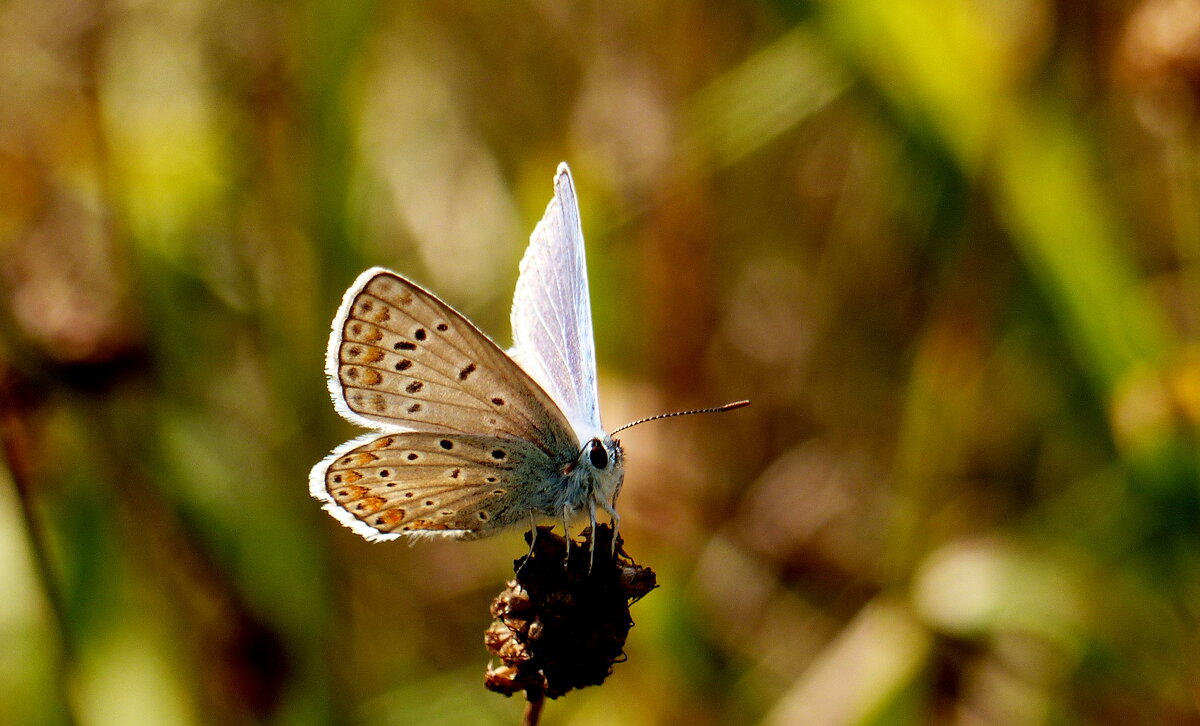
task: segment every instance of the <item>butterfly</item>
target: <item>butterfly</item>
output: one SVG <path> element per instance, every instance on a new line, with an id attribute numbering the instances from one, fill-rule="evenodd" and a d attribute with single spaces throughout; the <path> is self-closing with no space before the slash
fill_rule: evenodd
<path id="1" fill-rule="evenodd" d="M 349 288 L 332 323 L 326 361 L 329 390 L 339 414 L 373 431 L 338 446 L 310 471 L 310 493 L 339 521 L 370 541 L 437 536 L 473 540 L 540 516 L 568 522 L 585 512 L 594 528 L 598 510 L 610 516 L 615 531 L 620 520 L 615 507 L 624 477 L 624 453 L 618 441 L 602 427 L 599 412 L 596 363 L 582 230 L 570 168 L 563 162 L 554 178 L 555 194 L 535 228 L 522 261 L 511 312 L 514 347 L 506 352 L 462 315 L 432 293 L 395 272 L 376 267 L 363 272 Z M 741 402 L 706 411 L 728 410 L 746 404 Z M 659 416 L 630 423 L 616 432 Z"/>

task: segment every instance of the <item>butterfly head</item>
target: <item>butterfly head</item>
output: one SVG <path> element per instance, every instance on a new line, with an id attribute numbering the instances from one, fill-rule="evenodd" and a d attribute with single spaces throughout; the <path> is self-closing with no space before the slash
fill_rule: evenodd
<path id="1" fill-rule="evenodd" d="M 592 467 L 599 471 L 606 470 L 615 458 L 608 453 L 608 449 L 602 440 L 593 438 L 585 447 L 585 453 Z M 612 446 L 616 446 L 615 441 Z"/>
<path id="2" fill-rule="evenodd" d="M 580 463 L 588 468 L 594 494 L 598 502 L 612 502 L 615 506 L 615 499 L 623 481 L 624 455 L 619 442 L 608 435 L 590 439 L 584 446 L 580 454 Z"/>
<path id="3" fill-rule="evenodd" d="M 562 467 L 561 474 L 574 484 L 565 487 L 573 509 L 578 509 L 586 499 L 593 499 L 611 512 L 611 503 L 615 504 L 615 498 L 620 489 L 623 479 L 623 451 L 618 441 L 606 435 L 591 438 L 584 442 L 576 456 Z"/>
<path id="4" fill-rule="evenodd" d="M 588 472 L 596 479 L 602 481 L 606 479 L 615 477 L 619 479 L 623 471 L 623 462 L 624 454 L 619 442 L 606 434 L 603 438 L 595 437 L 584 443 L 577 457 L 566 465 L 563 469 L 563 474 L 569 475 L 581 469 Z"/>

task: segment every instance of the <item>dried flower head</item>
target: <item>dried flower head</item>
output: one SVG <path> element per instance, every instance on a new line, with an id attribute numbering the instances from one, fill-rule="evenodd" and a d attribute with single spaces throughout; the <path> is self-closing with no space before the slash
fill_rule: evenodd
<path id="1" fill-rule="evenodd" d="M 524 690 L 532 701 L 545 696 L 556 698 L 575 688 L 601 684 L 612 671 L 613 664 L 624 657 L 623 647 L 632 622 L 628 607 L 656 587 L 654 571 L 634 563 L 623 550 L 619 536 L 614 549 L 612 528 L 600 524 L 594 532 L 585 529 L 582 542 L 571 542 L 553 533 L 549 527 L 538 527 L 529 555 L 514 562 L 516 576 L 494 600 L 490 610 L 495 620 L 485 633 L 485 645 L 502 663 L 487 669 L 485 684 L 491 690 L 510 695 Z M 526 533 L 527 542 L 534 535 Z"/>

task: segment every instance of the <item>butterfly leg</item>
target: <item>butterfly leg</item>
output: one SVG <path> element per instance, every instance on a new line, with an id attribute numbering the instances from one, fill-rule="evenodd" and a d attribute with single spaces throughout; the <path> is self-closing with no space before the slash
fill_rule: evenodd
<path id="1" fill-rule="evenodd" d="M 615 558 L 620 518 L 615 508 L 615 495 L 612 503 L 601 500 L 600 504 L 604 511 L 608 513 L 611 519 L 612 527 L 612 538 L 611 543 L 612 553 Z M 594 516 L 593 517 L 593 528 L 595 527 Z"/>
<path id="2" fill-rule="evenodd" d="M 606 503 L 602 504 L 610 516 L 612 524 L 612 552 L 615 558 L 616 552 L 620 517 L 616 510 L 616 503 L 623 484 L 623 475 L 618 482 L 612 497 L 611 503 Z"/>
<path id="3" fill-rule="evenodd" d="M 564 504 L 563 511 L 563 520 L 564 537 L 566 541 L 566 553 L 564 559 L 564 570 L 568 569 L 571 543 L 570 523 L 570 509 L 569 505 Z"/>
<path id="4" fill-rule="evenodd" d="M 530 549 L 525 559 L 515 574 L 519 575 L 521 570 L 532 558 L 536 542 L 538 531 L 534 516 L 534 512 L 531 508 L 529 511 L 530 521 L 530 529 L 531 533 L 530 540 Z"/>
<path id="5" fill-rule="evenodd" d="M 588 501 L 589 516 L 591 528 L 590 535 L 589 565 L 588 572 L 591 573 L 594 561 L 596 528 L 595 504 L 594 499 Z"/>

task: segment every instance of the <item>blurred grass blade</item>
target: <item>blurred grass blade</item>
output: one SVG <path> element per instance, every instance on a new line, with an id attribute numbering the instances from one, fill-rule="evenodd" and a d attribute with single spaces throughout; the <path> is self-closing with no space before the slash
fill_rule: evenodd
<path id="1" fill-rule="evenodd" d="M 1167 345 L 1166 324 L 1134 277 L 1137 266 L 1120 241 L 1128 236 L 1121 233 L 1097 180 L 1101 175 L 1090 159 L 1078 132 L 1060 112 L 1032 108 L 1007 126 L 997 149 L 995 182 L 1005 221 L 1018 250 L 1056 308 L 1086 370 L 1107 395 L 1119 381 L 1139 364 L 1159 364 Z"/>
<path id="2" fill-rule="evenodd" d="M 732 164 L 764 146 L 824 107 L 844 91 L 848 84 L 848 78 L 841 67 L 810 31 L 802 27 L 791 31 L 712 82 L 696 94 L 686 110 L 687 137 L 691 146 L 710 149 L 717 167 Z"/>
<path id="3" fill-rule="evenodd" d="M 931 634 L 919 624 L 905 608 L 890 601 L 874 601 L 863 608 L 811 667 L 788 691 L 764 721 L 767 726 L 782 726 L 794 724 L 840 724 L 865 726 L 872 724 L 921 722 L 910 696 L 923 674 L 932 643 Z"/>

